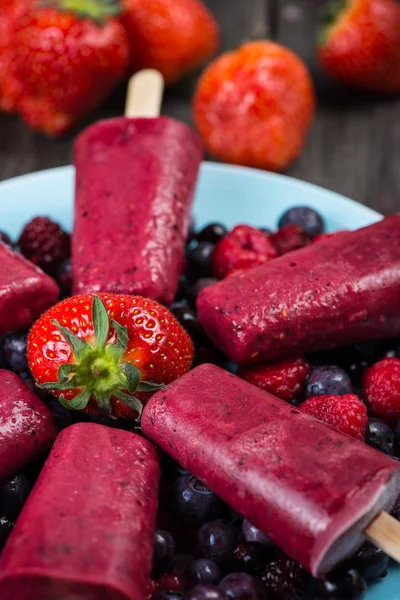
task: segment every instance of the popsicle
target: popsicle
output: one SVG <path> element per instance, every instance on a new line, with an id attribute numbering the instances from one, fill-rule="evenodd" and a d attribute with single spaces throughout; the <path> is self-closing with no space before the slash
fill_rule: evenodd
<path id="1" fill-rule="evenodd" d="M 90 600 L 145 600 L 147 581 L 151 569 L 159 476 L 159 464 L 156 451 L 150 442 L 132 433 L 95 424 L 78 423 L 61 432 L 7 543 L 0 560 L 0 587 L 2 600 L 59 600 L 63 599 Z"/>
<path id="2" fill-rule="evenodd" d="M 0 482 L 8 480 L 14 474 L 50 447 L 57 435 L 57 430 L 49 409 L 28 387 L 16 374 L 6 370 L 0 370 Z"/>
<path id="3" fill-rule="evenodd" d="M 45 274 L 37 267 L 15 252 L 8 246 L 0 242 L 0 334 L 29 327 L 40 314 L 57 301 L 59 290 L 55 281 Z"/>
<path id="4" fill-rule="evenodd" d="M 391 510 L 400 492 L 400 463 L 359 441 L 341 433 L 262 390 L 213 365 L 203 364 L 172 383 L 166 391 L 157 392 L 145 407 L 142 417 L 143 432 L 180 464 L 203 482 L 245 518 L 262 531 L 282 549 L 316 576 L 323 575 L 365 542 L 364 531 L 381 511 Z M 397 559 L 400 560 L 400 534 L 397 543 Z M 385 548 L 394 555 L 393 548 Z M 385 513 L 383 519 L 392 519 Z"/>
<path id="5" fill-rule="evenodd" d="M 75 219 L 72 240 L 72 268 L 74 293 L 78 294 L 98 291 L 144 295 L 166 304 L 172 303 L 183 266 L 185 242 L 188 231 L 192 202 L 203 151 L 201 139 L 188 126 L 173 119 L 157 116 L 161 99 L 159 73 L 144 71 L 133 77 L 133 93 L 128 97 L 126 117 L 102 121 L 90 127 L 78 137 L 74 151 L 76 174 Z"/>
<path id="6" fill-rule="evenodd" d="M 375 339 L 395 336 L 400 333 L 400 213 L 372 225 L 353 232 L 344 232 L 303 249 L 285 255 L 264 265 L 231 276 L 203 291 L 197 300 L 198 316 L 202 326 L 215 345 L 233 361 L 242 364 L 274 359 Z"/>

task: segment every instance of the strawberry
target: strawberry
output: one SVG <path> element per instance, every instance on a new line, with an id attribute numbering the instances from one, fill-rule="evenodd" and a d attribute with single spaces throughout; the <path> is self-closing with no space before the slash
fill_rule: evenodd
<path id="1" fill-rule="evenodd" d="M 325 17 L 325 21 L 318 52 L 320 63 L 327 73 L 346 84 L 369 91 L 386 94 L 395 94 L 400 92 L 400 4 L 395 0 L 343 0 L 339 2 L 332 0 Z"/>
<path id="2" fill-rule="evenodd" d="M 351 394 L 346 394 L 342 396 L 330 395 L 323 395 L 310 397 L 299 406 L 300 410 L 304 411 L 340 431 L 344 433 L 360 440 L 364 440 L 365 436 L 366 428 L 368 422 L 367 409 L 365 405 L 358 396 Z"/>
<path id="3" fill-rule="evenodd" d="M 28 11 L 32 4 L 33 0 L 1 0 L 0 5 L 0 110 L 11 112 L 16 108 L 15 104 L 16 100 L 20 95 L 20 89 L 18 83 L 12 75 L 11 68 L 13 54 L 14 36 L 14 30 L 19 19 Z"/>
<path id="4" fill-rule="evenodd" d="M 198 67 L 212 56 L 217 50 L 219 43 L 219 30 L 216 21 L 203 3 L 199 0 L 123 0 L 125 10 L 120 19 L 128 33 L 130 42 L 130 68 L 131 72 L 145 68 L 154 68 L 161 72 L 167 84 L 171 84 Z"/>
<path id="5" fill-rule="evenodd" d="M 17 110 L 31 127 L 53 136 L 62 134 L 73 126 L 108 95 L 125 73 L 127 68 L 129 51 L 127 35 L 121 24 L 110 15 L 118 15 L 120 8 L 117 0 L 49 0 L 44 4 L 38 4 L 18 21 L 13 34 L 13 53 L 9 75 L 10 86 L 14 89 L 19 89 L 19 97 L 9 100 L 16 105 Z"/>
<path id="6" fill-rule="evenodd" d="M 226 162 L 282 172 L 298 156 L 302 148 L 315 111 L 315 104 L 313 86 L 308 70 L 299 57 L 284 47 L 268 41 L 246 43 L 237 50 L 223 54 L 210 65 L 199 80 L 194 98 L 193 113 L 194 120 L 210 153 Z"/>
<path id="7" fill-rule="evenodd" d="M 190 368 L 193 355 L 193 345 L 191 339 L 168 310 L 155 301 L 142 297 L 107 294 L 90 294 L 68 298 L 51 308 L 32 327 L 28 341 L 28 359 L 30 368 L 38 386 L 50 390 L 66 408 L 85 411 L 92 414 L 105 413 L 118 418 L 132 418 L 141 413 L 142 405 L 148 398 L 150 393 L 181 376 Z"/>
<path id="8" fill-rule="evenodd" d="M 374 364 L 365 371 L 363 378 L 363 393 L 368 406 L 372 413 L 386 422 L 390 425 L 394 426 L 400 420 L 400 359 L 393 357 L 391 358 L 386 358 Z"/>
<path id="9" fill-rule="evenodd" d="M 290 401 L 296 398 L 301 394 L 310 371 L 310 363 L 303 357 L 299 356 L 267 364 L 244 366 L 239 367 L 237 375 L 252 384 L 272 394 L 285 401 Z"/>

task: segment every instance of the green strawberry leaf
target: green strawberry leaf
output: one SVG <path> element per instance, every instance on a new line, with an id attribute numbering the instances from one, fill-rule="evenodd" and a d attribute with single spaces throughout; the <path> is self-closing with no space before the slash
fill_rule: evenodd
<path id="1" fill-rule="evenodd" d="M 124 368 L 125 366 L 125 373 L 127 378 L 128 388 L 129 392 L 133 394 L 136 390 L 138 386 L 140 379 L 140 372 L 135 366 L 130 363 L 125 363 Z"/>
<path id="2" fill-rule="evenodd" d="M 151 382 L 142 381 L 138 384 L 137 389 L 137 391 L 144 392 L 151 392 L 156 391 L 161 389 L 166 390 L 167 386 L 163 384 L 158 384 Z"/>
<path id="3" fill-rule="evenodd" d="M 125 393 L 115 388 L 112 393 L 114 396 L 118 398 L 121 402 L 129 407 L 133 410 L 139 413 L 138 418 L 139 419 L 141 415 L 143 410 L 143 406 L 139 399 L 134 396 Z"/>
<path id="4" fill-rule="evenodd" d="M 129 339 L 127 327 L 121 325 L 117 322 L 115 320 L 111 320 L 112 325 L 116 331 L 117 335 L 117 340 L 115 343 L 108 347 L 108 352 L 112 354 L 118 361 L 127 350 L 128 346 Z"/>
<path id="5" fill-rule="evenodd" d="M 69 363 L 65 363 L 59 367 L 58 374 L 58 382 L 62 384 L 68 381 L 69 375 L 74 372 L 76 371 L 76 365 Z"/>
<path id="6" fill-rule="evenodd" d="M 75 409 L 72 407 L 71 407 L 70 403 L 66 401 L 64 395 L 60 395 L 59 400 L 60 404 L 64 407 L 71 411 Z"/>
<path id="7" fill-rule="evenodd" d="M 52 320 L 51 323 L 57 327 L 71 347 L 77 360 L 80 360 L 85 353 L 91 350 L 91 346 L 68 329 L 64 327 L 56 320 Z"/>
<path id="8" fill-rule="evenodd" d="M 72 409 L 77 410 L 81 410 L 85 409 L 91 397 L 91 392 L 86 390 L 83 390 L 80 394 L 68 402 L 69 405 Z"/>
<path id="9" fill-rule="evenodd" d="M 107 311 L 105 306 L 101 299 L 96 295 L 94 295 L 92 305 L 92 318 L 94 330 L 95 340 L 95 348 L 99 350 L 103 348 L 106 344 L 108 336 L 109 330 L 109 319 Z"/>

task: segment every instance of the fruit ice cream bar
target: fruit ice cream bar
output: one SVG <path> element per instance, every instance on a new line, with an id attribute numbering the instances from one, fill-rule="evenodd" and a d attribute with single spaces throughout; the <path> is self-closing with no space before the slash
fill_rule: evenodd
<path id="1" fill-rule="evenodd" d="M 16 374 L 6 370 L 0 370 L 0 482 L 7 480 L 15 473 L 25 466 L 50 447 L 57 435 L 57 430 L 50 411 L 46 406 L 25 384 Z"/>
<path id="2" fill-rule="evenodd" d="M 95 424 L 81 423 L 65 429 L 58 437 L 50 455 L 6 545 L 0 560 L 0 587 L 2 600 L 57 600 L 63 598 L 91 600 L 102 598 L 109 600 L 145 600 L 147 581 L 151 569 L 159 476 L 159 464 L 155 448 L 146 440 L 132 433 Z"/>
<path id="3" fill-rule="evenodd" d="M 203 151 L 200 138 L 185 125 L 172 119 L 162 117 L 133 119 L 123 118 L 110 119 L 91 126 L 78 138 L 75 148 L 76 182 L 75 221 L 72 242 L 72 265 L 74 292 L 78 294 L 98 291 L 143 295 L 167 304 L 172 303 L 183 266 L 185 241 L 188 231 L 192 201 Z"/>
<path id="4" fill-rule="evenodd" d="M 368 340 L 395 336 L 400 333 L 400 215 L 395 215 L 368 227 L 352 232 L 345 232 L 247 271 L 228 277 L 216 285 L 205 289 L 200 295 L 197 303 L 199 319 L 208 336 L 232 361 L 242 364 L 279 358 Z"/>
<path id="5" fill-rule="evenodd" d="M 0 334 L 29 327 L 41 313 L 57 301 L 59 290 L 55 281 L 45 274 L 37 267 L 7 246 L 0 242 Z"/>
<path id="6" fill-rule="evenodd" d="M 145 434 L 243 516 L 267 535 L 283 550 L 317 577 L 324 574 L 359 547 L 365 540 L 363 532 L 380 511 L 392 509 L 400 491 L 400 464 L 359 441 L 341 433 L 260 389 L 213 365 L 204 363 L 170 385 L 167 391 L 157 392 L 145 407 L 142 419 L 142 428 Z"/>

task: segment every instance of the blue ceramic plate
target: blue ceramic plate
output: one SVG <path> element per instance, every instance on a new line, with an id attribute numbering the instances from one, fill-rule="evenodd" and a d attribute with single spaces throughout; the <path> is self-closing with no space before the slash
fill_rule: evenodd
<path id="1" fill-rule="evenodd" d="M 197 227 L 202 226 L 211 221 L 219 221 L 230 227 L 239 223 L 249 223 L 257 226 L 276 227 L 278 218 L 286 209 L 296 205 L 306 205 L 317 209 L 324 218 L 329 232 L 338 229 L 353 229 L 368 225 L 380 219 L 381 215 L 363 206 L 327 190 L 283 176 L 250 169 L 209 163 L 204 163 L 202 169 L 194 210 L 194 214 Z M 36 215 L 46 215 L 57 221 L 70 231 L 72 225 L 74 172 L 72 167 L 65 167 L 14 178 L 0 184 L 0 201 L 2 208 L 0 228 L 16 238 L 25 223 Z M 384 580 L 369 587 L 366 600 L 398 600 L 400 593 L 400 567 L 392 566 L 389 574 Z"/>

